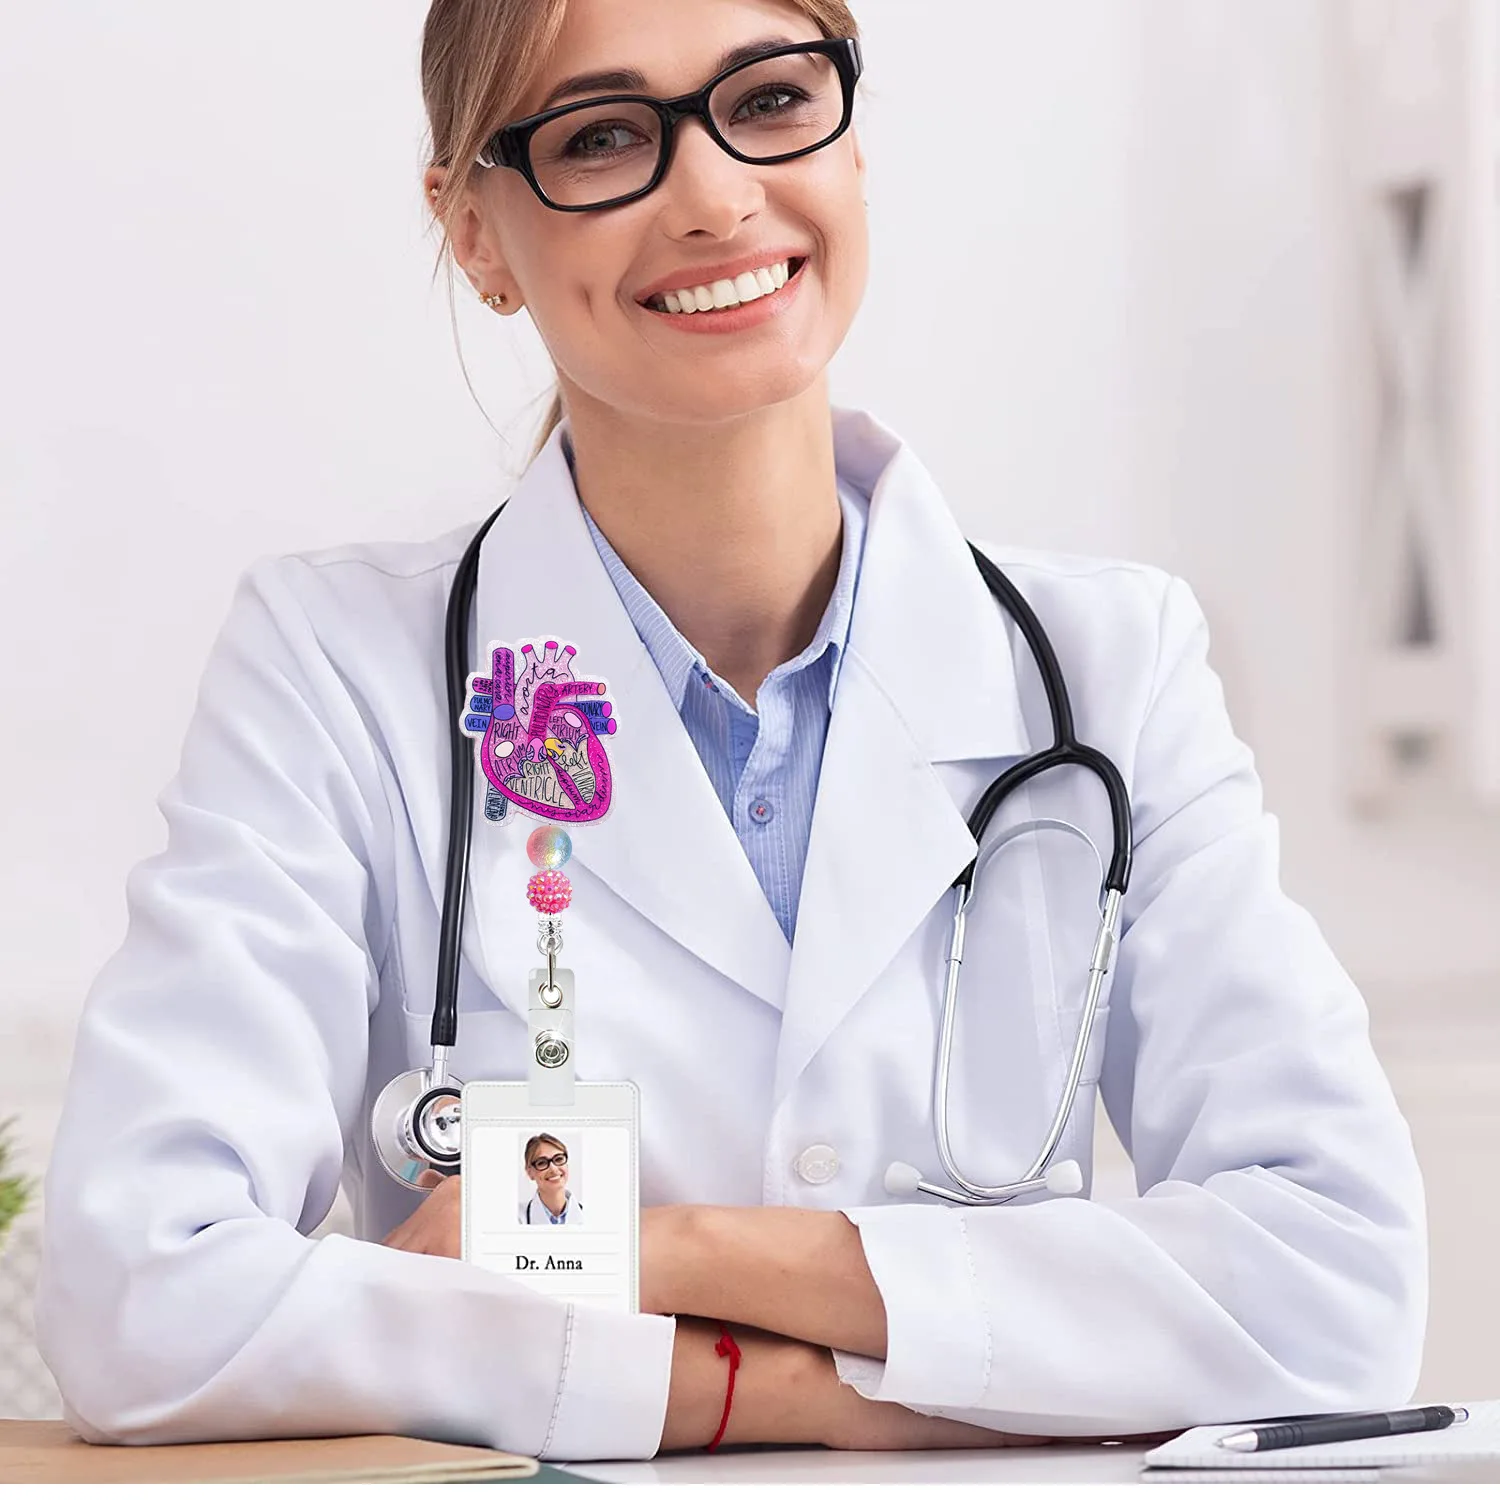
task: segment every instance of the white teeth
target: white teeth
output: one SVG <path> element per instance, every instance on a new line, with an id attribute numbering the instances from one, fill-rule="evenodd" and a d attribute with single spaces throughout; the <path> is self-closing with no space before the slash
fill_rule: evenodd
<path id="1" fill-rule="evenodd" d="M 659 303 L 667 312 L 683 315 L 735 307 L 772 294 L 786 285 L 790 278 L 789 262 L 783 261 L 742 274 L 733 280 L 723 279 L 708 285 L 684 288 L 660 295 Z"/>

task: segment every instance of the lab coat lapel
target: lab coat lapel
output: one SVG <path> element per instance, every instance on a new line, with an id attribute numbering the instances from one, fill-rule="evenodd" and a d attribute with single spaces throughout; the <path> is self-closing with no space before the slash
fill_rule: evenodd
<path id="1" fill-rule="evenodd" d="M 1020 756 L 1030 749 L 1016 686 L 1012 629 L 975 567 L 968 545 L 935 484 L 908 449 L 865 416 L 839 413 L 836 428 L 840 472 L 872 497 L 848 649 L 841 667 L 821 769 L 791 961 L 775 1089 L 779 1102 L 850 1007 L 860 999 L 929 915 L 977 850 L 965 818 L 933 766 L 936 761 Z"/>
<path id="2" fill-rule="evenodd" d="M 605 741 L 614 775 L 612 809 L 599 821 L 569 826 L 575 853 L 569 868 L 581 912 L 596 898 L 586 880 L 593 875 L 662 932 L 752 994 L 781 1006 L 790 949 L 657 670 L 633 626 L 587 530 L 558 431 L 534 461 L 487 538 L 482 550 L 471 644 L 476 664 L 492 639 L 512 644 L 556 638 L 577 646 L 577 671 L 605 681 L 619 729 Z M 523 891 L 531 870 L 523 845 L 538 821 L 513 809 L 498 826 L 483 817 L 485 780 L 477 774 L 471 873 L 471 919 L 490 986 L 516 1008 L 524 1010 L 523 975 L 537 962 L 534 917 Z"/>

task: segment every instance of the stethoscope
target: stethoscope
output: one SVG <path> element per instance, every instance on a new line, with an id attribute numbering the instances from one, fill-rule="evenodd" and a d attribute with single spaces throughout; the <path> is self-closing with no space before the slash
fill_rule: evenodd
<path id="1" fill-rule="evenodd" d="M 1067 766 L 1080 766 L 1101 780 L 1110 806 L 1113 846 L 1109 867 L 1102 872 L 1100 918 L 1089 966 L 1085 1000 L 1066 1078 L 1047 1134 L 1029 1168 L 1016 1182 L 983 1186 L 964 1176 L 951 1147 L 948 1106 L 953 1046 L 968 910 L 976 893 L 979 853 L 954 881 L 955 905 L 933 1082 L 934 1132 L 940 1163 L 952 1187 L 927 1182 L 916 1168 L 897 1161 L 888 1168 L 883 1183 L 892 1196 L 928 1195 L 967 1206 L 995 1204 L 1042 1190 L 1062 1195 L 1080 1192 L 1084 1180 L 1077 1161 L 1055 1159 L 1078 1095 L 1104 985 L 1118 941 L 1121 909 L 1130 878 L 1133 834 L 1129 796 L 1120 773 L 1108 756 L 1077 741 L 1066 683 L 1051 643 L 1030 605 L 998 567 L 970 543 L 975 563 L 991 592 L 1021 630 L 1040 672 L 1052 720 L 1053 745 L 1018 761 L 988 785 L 967 821 L 970 832 L 981 851 L 985 833 L 1005 798 L 1045 772 Z M 456 1041 L 458 968 L 472 826 L 474 766 L 473 746 L 460 727 L 467 693 L 469 629 L 483 541 L 504 507 L 503 502 L 475 533 L 462 556 L 450 588 L 445 619 L 445 664 L 452 790 L 431 1044 L 432 1066 L 401 1074 L 384 1087 L 372 1111 L 371 1127 L 376 1153 L 389 1174 L 410 1188 L 427 1168 L 450 1176 L 461 1168 L 461 1082 L 448 1074 L 449 1055 Z M 1047 828 L 1069 832 L 1094 846 L 1082 829 L 1057 819 L 1036 819 L 1008 830 L 990 852 L 1022 833 Z"/>
<path id="2" fill-rule="evenodd" d="M 525 1223 L 529 1225 L 533 1224 L 532 1213 L 533 1205 L 541 1202 L 539 1194 L 527 1200 L 525 1204 Z M 564 1224 L 566 1224 L 566 1213 L 576 1208 L 579 1215 L 583 1212 L 580 1206 L 575 1204 L 570 1195 L 566 1202 Z"/>
<path id="3" fill-rule="evenodd" d="M 1118 769 L 1105 754 L 1077 741 L 1066 683 L 1051 642 L 1029 604 L 997 566 L 971 543 L 969 547 L 986 585 L 1019 627 L 1037 664 L 1042 679 L 1052 721 L 1053 743 L 1049 748 L 1017 761 L 985 789 L 968 820 L 969 831 L 981 850 L 985 832 L 1004 799 L 1044 772 L 1072 765 L 1095 774 L 1105 789 L 1111 814 L 1113 849 L 1108 871 L 1102 871 L 1100 920 L 1089 966 L 1086 995 L 1067 1075 L 1048 1133 L 1031 1164 L 1018 1180 L 1002 1185 L 980 1185 L 966 1177 L 955 1160 L 949 1133 L 948 1100 L 954 1033 L 965 940 L 966 913 L 975 893 L 979 854 L 954 881 L 956 898 L 933 1085 L 934 1130 L 940 1163 L 954 1186 L 946 1187 L 923 1180 L 916 1168 L 897 1161 L 888 1167 L 883 1184 L 894 1197 L 921 1193 L 968 1206 L 995 1204 L 1044 1189 L 1060 1196 L 1079 1192 L 1083 1185 L 1082 1171 L 1075 1159 L 1054 1160 L 1077 1098 L 1102 993 L 1118 940 L 1121 909 L 1131 873 L 1133 834 L 1129 795 Z M 1061 820 L 1044 818 L 1026 822 L 1006 831 L 990 852 L 1023 833 L 1045 828 L 1069 832 L 1094 846 L 1082 830 Z"/>

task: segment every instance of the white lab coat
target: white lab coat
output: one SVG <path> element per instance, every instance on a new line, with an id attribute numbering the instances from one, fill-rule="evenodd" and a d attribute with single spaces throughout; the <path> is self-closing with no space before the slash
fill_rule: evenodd
<path id="1" fill-rule="evenodd" d="M 643 1097 L 642 1198 L 845 1209 L 888 1308 L 888 1359 L 839 1358 L 842 1374 L 869 1395 L 1021 1433 L 1103 1435 L 1270 1414 L 1398 1404 L 1413 1390 L 1426 1315 L 1425 1209 L 1408 1130 L 1370 1048 L 1365 1007 L 1309 916 L 1279 890 L 1277 840 L 1247 748 L 1231 732 L 1199 609 L 1185 584 L 1147 566 L 987 547 L 1037 608 L 1068 677 L 1080 735 L 1115 759 L 1132 793 L 1137 847 L 1112 989 L 1062 1152 L 1088 1166 L 1096 1089 L 1134 1159 L 1139 1201 L 1036 1198 L 974 1210 L 887 1198 L 882 1173 L 897 1158 L 938 1179 L 929 1097 L 953 879 L 975 853 L 964 815 L 1003 766 L 1051 741 L 1043 688 L 1022 641 L 984 586 L 941 494 L 910 451 L 864 415 L 836 415 L 839 470 L 872 497 L 862 575 L 825 752 L 794 944 L 787 944 L 661 681 L 594 552 L 556 436 L 526 475 L 482 551 L 474 642 L 566 639 L 615 704 L 615 802 L 607 819 L 576 829 L 566 957 L 579 976 L 578 1075 L 637 1081 Z M 468 1264 L 388 1250 L 377 1242 L 419 1202 L 381 1172 L 368 1141 L 370 1103 L 390 1076 L 427 1062 L 446 830 L 449 731 L 442 678 L 443 607 L 469 528 L 425 545 L 366 545 L 266 562 L 248 572 L 213 652 L 178 774 L 161 799 L 169 843 L 130 877 L 130 933 L 90 991 L 48 1184 L 38 1336 L 75 1424 L 95 1440 L 141 1442 L 392 1431 L 570 1459 L 651 1455 L 660 1440 L 673 1322 L 557 1303 Z M 1026 1165 L 1046 1130 L 1070 1050 L 1094 928 L 1082 846 L 1057 836 L 1016 841 L 973 904 L 952 1107 L 955 1141 L 970 1175 L 1000 1182 Z M 527 969 L 537 962 L 522 817 L 486 823 L 479 777 L 454 1070 L 464 1080 L 524 1077 Z M 1068 817 L 1110 847 L 1103 794 L 1083 772 L 1038 781 L 996 818 Z M 343 1177 L 361 1237 L 311 1238 Z M 804 1181 L 797 1159 L 812 1144 L 838 1154 L 830 1181 Z M 1025 934 L 997 953 L 989 931 Z"/>
<path id="2" fill-rule="evenodd" d="M 562 1225 L 553 1226 L 550 1211 L 542 1200 L 539 1188 L 521 1203 L 518 1212 L 518 1222 L 529 1225 L 576 1228 L 585 1227 L 585 1214 L 581 1203 L 575 1201 L 570 1191 L 567 1199 L 565 1216 Z"/>

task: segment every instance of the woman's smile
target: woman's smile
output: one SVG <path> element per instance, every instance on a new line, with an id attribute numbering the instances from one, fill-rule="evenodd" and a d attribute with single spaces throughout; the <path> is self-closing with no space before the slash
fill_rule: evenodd
<path id="1" fill-rule="evenodd" d="M 670 275 L 636 298 L 640 304 L 663 313 L 691 315 L 732 308 L 776 294 L 802 268 L 806 256 L 763 253 L 741 257 L 738 261 L 696 268 Z"/>
<path id="2" fill-rule="evenodd" d="M 652 316 L 685 333 L 730 334 L 755 328 L 789 311 L 801 288 L 806 258 L 776 262 L 742 274 L 733 280 L 723 278 L 655 298 L 643 305 Z"/>

